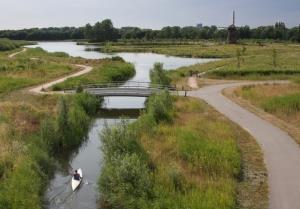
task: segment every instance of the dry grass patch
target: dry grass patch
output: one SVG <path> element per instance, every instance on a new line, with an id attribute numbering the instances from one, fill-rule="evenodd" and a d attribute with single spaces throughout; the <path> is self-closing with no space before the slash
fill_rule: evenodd
<path id="1" fill-rule="evenodd" d="M 300 112 L 297 108 L 297 101 L 300 100 L 300 84 L 289 83 L 291 84 L 278 84 L 258 85 L 254 85 L 242 87 L 235 90 L 234 92 L 236 96 L 248 101 L 253 105 L 264 110 L 265 111 L 281 119 L 286 122 L 291 124 L 299 128 L 300 116 Z"/>

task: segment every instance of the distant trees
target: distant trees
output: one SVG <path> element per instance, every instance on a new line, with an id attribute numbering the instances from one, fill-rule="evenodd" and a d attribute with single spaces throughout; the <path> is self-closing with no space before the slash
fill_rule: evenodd
<path id="1" fill-rule="evenodd" d="M 83 28 L 67 27 L 59 28 L 55 28 L 51 27 L 49 28 L 39 28 L 41 29 L 36 28 L 19 30 L 6 30 L 0 31 L 0 38 L 7 38 L 15 40 L 57 40 L 78 39 L 83 39 L 84 37 L 84 32 Z"/>
<path id="2" fill-rule="evenodd" d="M 54 27 L 46 28 L 37 28 L 18 30 L 6 30 L 0 31 L 0 38 L 6 38 L 18 40 L 56 40 L 79 39 L 87 39 L 94 42 L 98 42 L 115 41 L 119 39 L 126 40 L 132 39 L 143 40 L 159 40 L 169 39 L 176 40 L 180 39 L 191 40 L 203 39 L 226 40 L 228 32 L 226 28 L 219 28 L 215 26 L 205 26 L 201 28 L 190 26 L 182 27 L 176 26 L 172 27 L 168 26 L 161 29 L 162 30 L 143 29 L 136 27 L 123 27 L 119 29 L 115 28 L 111 20 L 107 19 L 100 22 L 98 22 L 93 25 L 89 24 L 78 28 L 73 27 L 53 28 Z M 274 26 L 263 26 L 252 29 L 248 26 L 237 27 L 239 39 L 263 39 L 284 40 L 288 40 L 296 42 L 300 42 L 300 27 L 287 28 L 284 22 L 277 22 Z"/>
<path id="3" fill-rule="evenodd" d="M 111 20 L 107 19 L 100 22 L 98 22 L 92 27 L 88 25 L 87 26 L 85 29 L 85 31 L 89 31 L 89 39 L 93 41 L 101 42 L 110 41 L 115 41 L 119 38 L 118 31 L 118 30 L 113 27 L 113 24 Z"/>

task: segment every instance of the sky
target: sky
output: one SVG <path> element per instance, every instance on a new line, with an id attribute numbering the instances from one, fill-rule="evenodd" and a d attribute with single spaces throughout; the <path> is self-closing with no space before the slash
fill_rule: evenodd
<path id="1" fill-rule="evenodd" d="M 300 25 L 300 0 L 1 0 L 0 25 L 0 29 L 17 29 L 37 27 L 48 27 L 53 26 L 57 27 L 70 26 L 82 26 L 88 23 L 93 24 L 104 19 L 111 19 L 116 27 L 133 26 L 144 28 L 160 29 L 165 26 L 194 26 L 199 23 L 206 25 L 216 25 L 220 27 L 225 27 L 232 23 L 232 11 L 236 10 L 236 26 L 248 25 L 254 27 L 262 25 L 272 25 L 278 21 L 284 21 L 288 27 Z"/>

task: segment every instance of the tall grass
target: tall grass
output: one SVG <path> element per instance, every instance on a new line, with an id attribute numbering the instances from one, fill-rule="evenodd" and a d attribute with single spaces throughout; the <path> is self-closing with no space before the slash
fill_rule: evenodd
<path id="1" fill-rule="evenodd" d="M 78 146 L 84 140 L 88 130 L 90 121 L 94 114 L 98 106 L 101 102 L 96 98 L 89 95 L 79 94 L 66 99 L 62 97 L 59 101 L 57 115 L 56 117 L 47 112 L 42 112 L 36 113 L 34 109 L 30 115 L 29 113 L 27 120 L 34 120 L 35 128 L 30 131 L 22 131 L 15 125 L 10 128 L 9 136 L 12 144 L 11 150 L 16 150 L 15 153 L 8 154 L 12 160 L 5 163 L 0 163 L 2 172 L 0 186 L 0 209 L 41 209 L 43 204 L 43 193 L 47 185 L 49 178 L 53 174 L 55 157 L 63 152 L 69 151 Z M 84 110 L 90 108 L 90 112 Z"/>
<path id="2" fill-rule="evenodd" d="M 4 93 L 8 92 L 29 86 L 41 83 L 58 77 L 62 75 L 67 74 L 77 69 L 68 64 L 70 62 L 68 57 L 63 57 L 52 53 L 48 53 L 40 49 L 29 49 L 24 53 L 20 54 L 13 59 L 9 59 L 6 54 L 4 57 L 0 56 L 0 93 Z M 42 59 L 38 58 L 42 56 Z"/>
<path id="3" fill-rule="evenodd" d="M 123 123 L 112 129 L 106 129 L 102 135 L 104 157 L 105 161 L 99 183 L 99 187 L 102 198 L 102 208 L 162 208 L 169 209 L 194 208 L 213 209 L 218 208 L 231 209 L 236 207 L 236 183 L 241 171 L 241 163 L 240 154 L 235 139 L 234 131 L 225 122 L 217 122 L 211 115 L 204 119 L 202 113 L 207 111 L 203 105 L 197 101 L 187 101 L 170 99 L 166 92 L 149 98 L 146 111 L 136 122 L 131 125 Z M 157 114 L 157 110 L 163 112 L 163 114 Z M 160 105 L 164 104 L 165 108 Z"/>
<path id="4" fill-rule="evenodd" d="M 296 93 L 296 94 L 287 95 L 283 96 L 278 96 L 272 97 L 266 100 L 262 105 L 265 111 L 272 113 L 280 113 L 280 112 L 288 115 L 296 113 L 300 111 L 300 93 Z"/>
<path id="5" fill-rule="evenodd" d="M 31 42 L 21 41 L 14 41 L 7 39 L 0 39 L 0 51 L 6 51 L 15 49 L 25 45 L 33 44 Z"/>

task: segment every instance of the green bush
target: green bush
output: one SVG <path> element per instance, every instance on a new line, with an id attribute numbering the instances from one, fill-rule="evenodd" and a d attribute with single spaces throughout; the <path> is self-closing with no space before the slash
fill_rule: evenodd
<path id="1" fill-rule="evenodd" d="M 42 180 L 35 168 L 35 163 L 29 158 L 23 160 L 19 166 L 15 168 L 14 172 L 7 178 L 0 188 L 0 209 L 29 209 L 27 208 L 36 209 L 41 209 L 41 202 L 40 195 L 43 188 L 41 188 L 42 183 L 41 182 Z"/>
<path id="2" fill-rule="evenodd" d="M 76 147 L 80 144 L 87 134 L 89 126 L 90 121 L 90 117 L 94 116 L 103 101 L 103 99 L 83 93 L 71 97 L 71 101 L 67 102 L 67 100 L 63 97 L 60 98 L 58 105 L 58 117 L 55 119 L 48 118 L 41 122 L 41 137 L 43 141 L 46 145 L 49 152 L 53 153 L 57 153 L 63 150 L 69 150 Z"/>
<path id="3" fill-rule="evenodd" d="M 171 80 L 170 79 L 167 75 L 167 71 L 163 69 L 163 64 L 161 63 L 155 63 L 153 69 L 151 69 L 150 74 L 151 82 L 155 84 L 166 85 L 170 85 Z"/>
<path id="4" fill-rule="evenodd" d="M 298 70 L 282 70 L 278 69 L 270 70 L 249 69 L 249 70 L 229 70 L 224 69 L 226 70 L 217 70 L 209 72 L 208 74 L 219 77 L 223 77 L 223 78 L 235 76 L 237 77 L 242 76 L 242 77 L 251 76 L 264 76 L 281 75 L 285 75 L 289 76 L 294 75 L 300 75 L 300 71 Z"/>
<path id="5" fill-rule="evenodd" d="M 172 121 L 174 109 L 173 106 L 172 98 L 169 94 L 168 92 L 161 92 L 163 93 L 156 94 L 150 97 L 147 104 L 147 113 L 151 115 L 152 115 L 156 122 L 157 123 L 162 122 L 160 121 L 170 122 Z"/>
<path id="6" fill-rule="evenodd" d="M 145 162 L 142 161 L 138 155 L 134 154 L 126 154 L 117 156 L 104 166 L 99 182 L 100 186 L 100 190 L 102 195 L 102 200 L 104 205 L 109 208 L 128 209 L 135 209 L 146 208 L 146 206 L 153 197 L 153 181 L 151 177 Z"/>
<path id="7" fill-rule="evenodd" d="M 112 59 L 112 61 L 118 61 L 125 62 L 125 61 L 122 57 L 118 56 L 114 56 L 110 59 Z"/>
<path id="8" fill-rule="evenodd" d="M 22 41 L 15 41 L 7 39 L 0 39 L 0 51 L 6 51 L 15 49 L 21 47 L 19 46 L 23 46 L 27 44 L 28 44 L 29 46 L 30 42 Z"/>
<path id="9" fill-rule="evenodd" d="M 103 101 L 103 98 L 93 96 L 89 94 L 85 93 L 75 94 L 75 103 L 82 107 L 87 114 L 91 116 L 96 114 L 101 105 Z"/>
<path id="10" fill-rule="evenodd" d="M 90 119 L 88 115 L 85 111 L 83 107 L 77 104 L 71 107 L 68 116 L 68 121 L 70 129 L 69 128 L 70 132 L 67 135 L 68 139 L 67 140 L 67 147 L 72 147 L 70 148 L 76 147 L 85 139 L 88 132 L 89 128 Z"/>
<path id="11" fill-rule="evenodd" d="M 137 140 L 137 132 L 130 128 L 127 121 L 123 120 L 121 123 L 114 128 L 108 128 L 108 127 L 104 129 L 101 135 L 102 144 L 102 148 L 105 158 L 106 162 L 110 161 L 116 157 L 114 156 L 121 156 L 127 154 L 140 153 L 142 158 L 142 155 L 144 155 L 143 150 Z"/>

